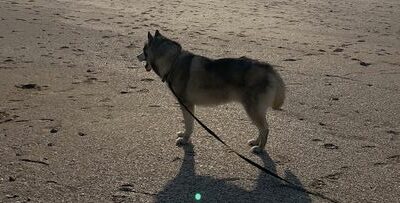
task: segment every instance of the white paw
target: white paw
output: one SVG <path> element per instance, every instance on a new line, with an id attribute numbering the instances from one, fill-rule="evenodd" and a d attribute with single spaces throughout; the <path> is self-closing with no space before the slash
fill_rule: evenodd
<path id="1" fill-rule="evenodd" d="M 185 137 L 186 134 L 184 133 L 186 132 L 180 131 L 178 133 L 177 131 L 177 136 L 180 137 Z"/>
<path id="2" fill-rule="evenodd" d="M 176 140 L 176 145 L 179 146 L 185 145 L 189 143 L 189 140 L 182 137 L 178 137 Z"/>
<path id="3" fill-rule="evenodd" d="M 259 154 L 263 152 L 262 148 L 261 148 L 258 146 L 254 146 L 251 148 L 251 152 L 255 154 Z"/>
<path id="4" fill-rule="evenodd" d="M 258 140 L 256 139 L 251 139 L 250 141 L 249 139 L 247 143 L 249 144 L 247 145 L 254 146 L 258 145 Z"/>

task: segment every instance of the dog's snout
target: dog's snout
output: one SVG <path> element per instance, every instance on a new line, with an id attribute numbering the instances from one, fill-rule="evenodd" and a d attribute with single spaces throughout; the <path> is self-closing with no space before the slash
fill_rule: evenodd
<path id="1" fill-rule="evenodd" d="M 142 53 L 138 55 L 137 58 L 140 62 L 145 61 L 145 58 L 144 53 Z"/>

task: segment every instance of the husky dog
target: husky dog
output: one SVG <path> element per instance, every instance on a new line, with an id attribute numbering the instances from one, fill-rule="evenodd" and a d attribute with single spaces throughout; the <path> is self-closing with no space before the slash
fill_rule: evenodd
<path id="1" fill-rule="evenodd" d="M 183 50 L 180 44 L 164 36 L 157 30 L 154 36 L 149 32 L 148 39 L 143 48 L 143 53 L 137 56 L 138 60 L 142 62 L 145 61 L 145 69 L 149 71 L 153 70 L 163 81 L 168 83 L 177 95 L 193 114 L 195 105 L 204 105 L 209 106 L 221 104 L 229 102 L 241 102 L 249 117 L 257 127 L 259 131 L 258 138 L 247 141 L 253 153 L 260 153 L 265 147 L 269 131 L 266 119 L 266 112 L 268 107 L 275 109 L 280 109 L 283 104 L 285 97 L 285 86 L 283 80 L 270 64 L 244 57 L 238 58 L 232 58 L 212 59 Z M 181 104 L 184 121 L 185 131 L 178 133 L 177 145 L 187 144 L 193 131 L 193 125 L 194 119 Z"/>

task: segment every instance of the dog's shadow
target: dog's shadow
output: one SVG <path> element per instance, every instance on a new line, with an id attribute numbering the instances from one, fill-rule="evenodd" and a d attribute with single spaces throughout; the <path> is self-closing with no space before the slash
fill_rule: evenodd
<path id="1" fill-rule="evenodd" d="M 256 183 L 252 190 L 246 190 L 233 183 L 234 179 L 217 179 L 213 177 L 196 175 L 195 169 L 194 152 L 192 143 L 187 145 L 183 146 L 184 152 L 184 158 L 179 172 L 175 178 L 167 183 L 163 190 L 156 195 L 156 202 L 311 202 L 309 195 L 286 187 L 282 187 L 282 183 L 274 178 L 262 172 L 258 176 Z M 266 152 L 260 155 L 259 155 L 265 167 L 274 172 L 276 171 L 274 163 Z M 302 185 L 295 175 L 294 175 L 289 171 L 285 171 L 285 178 L 301 187 Z"/>

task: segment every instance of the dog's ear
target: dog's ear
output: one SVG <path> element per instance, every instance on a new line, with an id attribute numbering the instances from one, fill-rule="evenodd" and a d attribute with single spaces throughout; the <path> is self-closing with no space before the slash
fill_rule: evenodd
<path id="1" fill-rule="evenodd" d="M 155 37 L 160 37 L 161 35 L 158 29 L 157 31 L 156 29 L 155 33 Z"/>
<path id="2" fill-rule="evenodd" d="M 148 33 L 148 42 L 151 42 L 153 39 L 153 37 L 149 31 Z"/>

